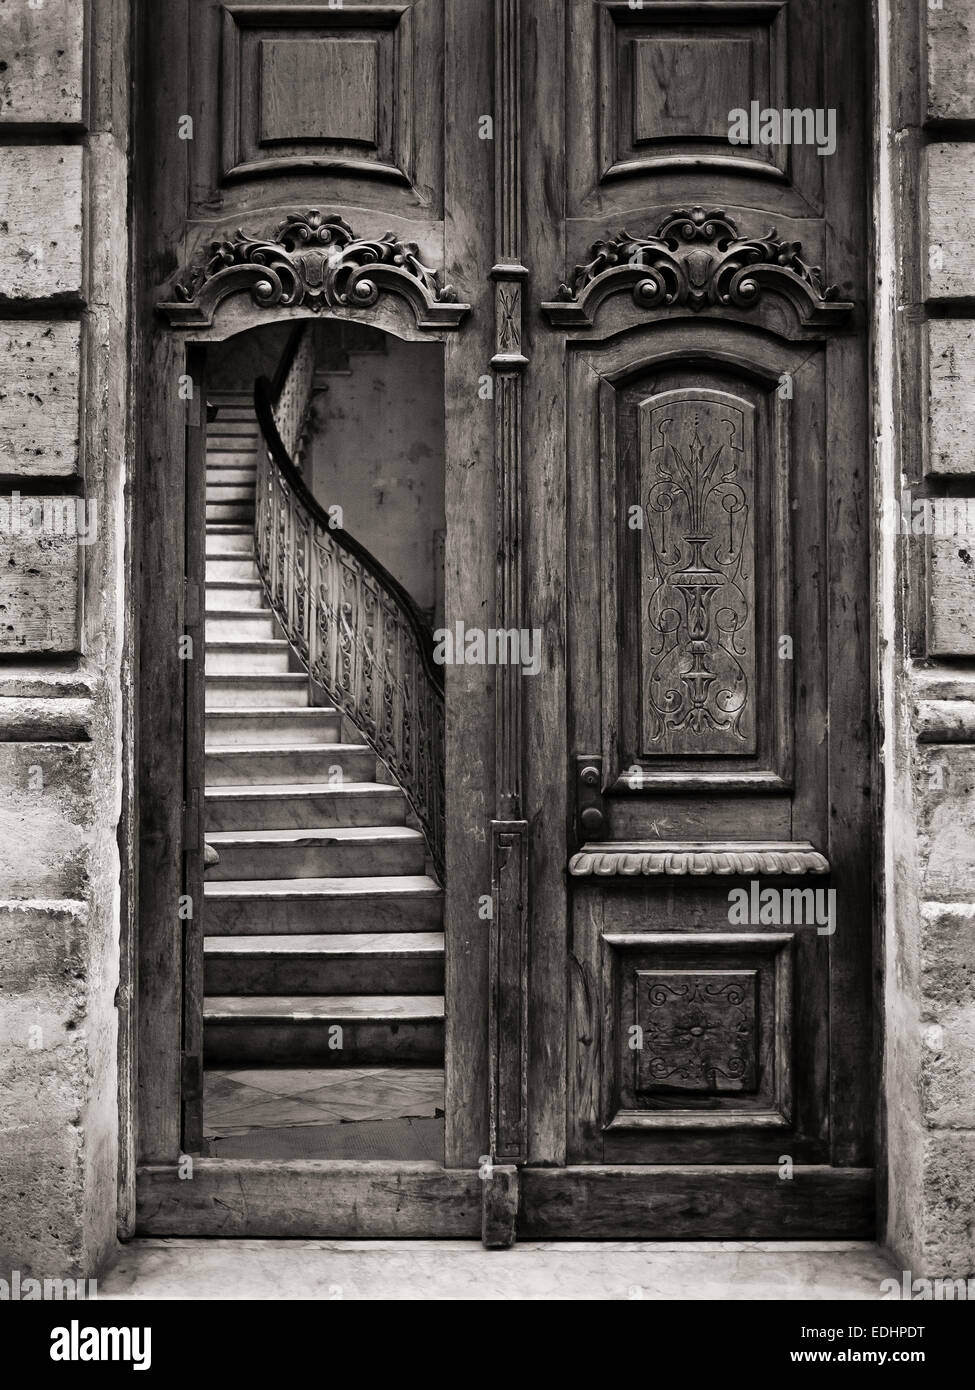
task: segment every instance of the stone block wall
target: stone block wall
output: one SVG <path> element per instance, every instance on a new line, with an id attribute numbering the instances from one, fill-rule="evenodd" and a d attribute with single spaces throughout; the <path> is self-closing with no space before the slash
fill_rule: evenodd
<path id="1" fill-rule="evenodd" d="M 968 1276 L 975 1272 L 975 625 L 975 152 L 975 0 L 933 0 L 920 4 L 895 2 L 879 9 L 892 28 L 886 61 L 890 108 L 880 110 L 887 133 L 880 178 L 890 177 L 890 205 L 878 228 L 880 340 L 889 326 L 896 343 L 891 372 L 878 372 L 878 398 L 890 393 L 891 440 L 881 438 L 879 454 L 899 516 L 898 526 L 883 528 L 893 622 L 886 654 L 889 702 L 885 735 L 887 841 L 884 1118 L 887 1168 L 887 1240 L 892 1252 L 917 1276 Z"/>
<path id="2" fill-rule="evenodd" d="M 130 879 L 118 844 L 126 788 L 123 681 L 127 680 L 126 523 L 128 320 L 128 5 L 121 0 L 0 0 L 0 934 L 0 1277 L 92 1275 L 117 1242 L 119 1164 L 118 1037 L 128 991 L 120 966 L 120 933 Z"/>

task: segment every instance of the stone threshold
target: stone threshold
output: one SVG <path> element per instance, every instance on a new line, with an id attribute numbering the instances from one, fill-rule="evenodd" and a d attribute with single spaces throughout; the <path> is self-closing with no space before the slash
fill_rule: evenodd
<path id="1" fill-rule="evenodd" d="M 878 1245 L 868 1242 L 524 1242 L 507 1251 L 488 1251 L 475 1241 L 381 1241 L 166 1239 L 140 1238 L 121 1248 L 113 1265 L 98 1281 L 98 1299 L 262 1300 L 345 1299 L 437 1301 L 562 1300 L 758 1301 L 881 1300 L 892 1297 L 890 1280 L 899 1287 L 902 1276 Z"/>

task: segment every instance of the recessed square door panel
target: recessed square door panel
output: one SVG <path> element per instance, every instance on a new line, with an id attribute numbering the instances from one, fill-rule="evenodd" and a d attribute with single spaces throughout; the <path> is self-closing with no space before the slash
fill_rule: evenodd
<path id="1" fill-rule="evenodd" d="M 442 47 L 443 7 L 434 0 L 389 5 L 377 3 L 272 5 L 243 2 L 200 8 L 192 51 L 197 89 L 215 93 L 202 112 L 200 141 L 194 140 L 195 194 L 200 203 L 252 204 L 255 181 L 267 180 L 269 199 L 302 199 L 312 205 L 370 204 L 432 217 L 440 215 L 443 183 L 443 72 L 438 57 Z"/>
<path id="2" fill-rule="evenodd" d="M 821 1083 L 828 1052 L 829 1007 L 824 970 L 830 944 L 810 925 L 739 929 L 729 925 L 730 890 L 742 880 L 663 887 L 581 885 L 574 904 L 569 1053 L 573 1056 L 570 1148 L 573 1161 L 697 1162 L 721 1152 L 728 1162 L 777 1162 L 783 1153 L 808 1164 L 823 1159 L 829 1135 Z M 783 881 L 782 893 L 810 894 L 809 886 Z"/>
<path id="3" fill-rule="evenodd" d="M 573 11 L 568 63 L 569 119 L 570 216 L 581 217 L 667 200 L 678 178 L 699 172 L 708 179 L 709 197 L 724 201 L 745 200 L 749 185 L 761 202 L 768 202 L 770 186 L 778 185 L 782 212 L 801 217 L 819 209 L 822 198 L 822 161 L 813 147 L 762 143 L 753 128 L 746 144 L 730 143 L 731 113 L 815 107 L 821 36 L 815 5 L 809 0 L 748 0 L 744 3 L 659 3 L 655 0 L 632 6 L 624 0 L 571 0 Z"/>
<path id="4" fill-rule="evenodd" d="M 357 145 L 376 151 L 389 144 L 388 132 L 380 133 L 381 117 L 388 113 L 379 111 L 380 85 L 390 86 L 389 75 L 380 83 L 380 62 L 392 56 L 375 40 L 320 38 L 316 39 L 262 39 L 257 46 L 258 104 L 256 142 L 259 149 L 272 145 L 331 144 L 338 148 Z"/>

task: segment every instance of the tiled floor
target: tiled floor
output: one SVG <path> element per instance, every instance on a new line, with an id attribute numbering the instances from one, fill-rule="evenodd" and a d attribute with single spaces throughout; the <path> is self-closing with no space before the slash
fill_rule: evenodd
<path id="1" fill-rule="evenodd" d="M 435 1121 L 443 1115 L 444 1095 L 443 1071 L 431 1069 L 300 1069 L 270 1068 L 235 1070 L 208 1070 L 205 1075 L 204 1128 L 212 1157 L 286 1157 L 429 1158 L 442 1151 L 442 1135 Z M 344 1126 L 341 1135 L 315 1134 L 320 1127 Z"/>
<path id="2" fill-rule="evenodd" d="M 782 1242 L 648 1243 L 523 1243 L 508 1251 L 487 1251 L 474 1242 L 389 1242 L 170 1240 L 139 1239 L 123 1248 L 114 1267 L 98 1281 L 100 1299 L 421 1300 L 629 1300 L 879 1300 L 890 1295 L 882 1281 L 901 1277 L 876 1246 L 865 1243 Z"/>

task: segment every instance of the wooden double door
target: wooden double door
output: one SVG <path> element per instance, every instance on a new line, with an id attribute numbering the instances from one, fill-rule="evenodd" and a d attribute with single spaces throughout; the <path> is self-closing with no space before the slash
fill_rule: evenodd
<path id="1" fill-rule="evenodd" d="M 146 99 L 139 134 L 141 358 L 144 364 L 143 601 L 140 1228 L 158 1233 L 467 1235 L 581 1237 L 864 1237 L 873 1229 L 873 1170 L 870 527 L 866 365 L 868 309 L 866 5 L 843 0 L 428 0 L 330 5 L 176 0 L 141 12 Z M 456 663 L 447 669 L 446 1134 L 444 1164 L 359 1175 L 337 1165 L 281 1165 L 278 1175 L 198 1161 L 192 1185 L 175 1175 L 187 1138 L 179 1115 L 200 1046 L 180 927 L 160 906 L 185 888 L 186 800 L 195 736 L 178 649 L 193 549 L 189 482 L 194 423 L 174 410 L 175 384 L 202 345 L 262 323 L 323 313 L 444 345 L 447 629 L 519 631 L 505 664 Z M 286 230 L 313 212 L 342 216 L 359 242 L 390 247 L 360 293 L 323 290 L 322 267 Z M 220 1183 L 244 1184 L 249 1201 L 227 1206 Z"/>

